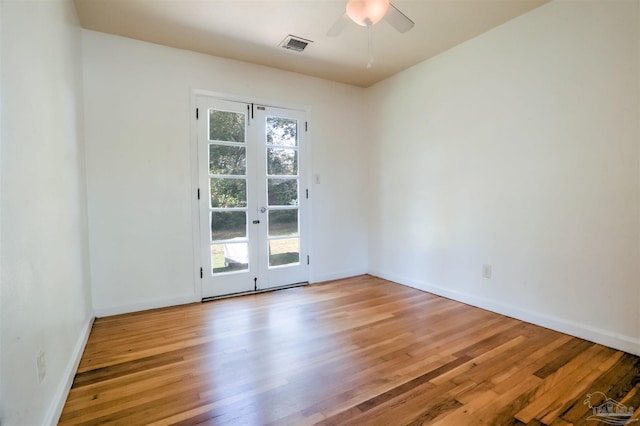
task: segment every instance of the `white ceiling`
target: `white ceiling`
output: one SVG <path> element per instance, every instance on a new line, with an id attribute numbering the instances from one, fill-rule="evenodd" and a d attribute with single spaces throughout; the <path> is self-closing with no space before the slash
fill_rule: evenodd
<path id="1" fill-rule="evenodd" d="M 415 22 L 415 27 L 402 35 L 383 20 L 373 27 L 373 50 L 375 62 L 371 69 L 366 69 L 368 58 L 368 29 L 351 23 L 339 37 L 327 37 L 326 32 L 345 11 L 345 0 L 74 0 L 81 24 L 84 28 L 164 45 L 268 66 L 363 87 L 367 87 L 394 74 L 459 44 L 549 1 L 545 0 L 396 0 L 391 2 Z M 279 47 L 283 39 L 290 34 L 314 41 L 301 54 Z"/>

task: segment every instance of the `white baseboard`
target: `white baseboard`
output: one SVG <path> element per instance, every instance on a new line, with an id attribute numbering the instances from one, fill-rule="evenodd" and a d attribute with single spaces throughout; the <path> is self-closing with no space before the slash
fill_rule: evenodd
<path id="1" fill-rule="evenodd" d="M 364 275 L 368 273 L 366 269 L 355 269 L 353 270 L 343 271 L 335 273 L 325 274 L 313 275 L 309 283 L 317 283 L 336 280 L 341 279 L 348 278 L 361 275 Z"/>
<path id="2" fill-rule="evenodd" d="M 567 334 L 623 351 L 636 355 L 640 355 L 640 339 L 581 324 L 562 318 L 541 314 L 510 305 L 466 293 L 448 289 L 424 282 L 393 274 L 389 274 L 378 270 L 370 270 L 369 274 L 391 281 L 477 307 Z"/>
<path id="3" fill-rule="evenodd" d="M 102 307 L 94 307 L 95 315 L 98 318 L 148 310 L 200 302 L 202 300 L 194 295 L 189 296 L 151 300 L 125 305 L 118 305 Z M 315 283 L 336 280 L 366 274 L 368 270 L 364 269 L 357 269 L 337 272 L 328 274 L 314 275 L 310 278 L 310 283 Z"/>
<path id="4" fill-rule="evenodd" d="M 192 295 L 191 296 L 151 300 L 125 305 L 116 305 L 112 306 L 95 308 L 95 314 L 97 318 L 142 311 L 153 309 L 175 306 L 199 302 L 202 300 Z"/>
<path id="5" fill-rule="evenodd" d="M 92 328 L 94 317 L 92 316 L 86 320 L 82 329 L 63 375 L 63 380 L 59 385 L 57 390 L 46 414 L 44 424 L 47 425 L 57 425 L 61 415 L 75 376 L 77 370 Z"/>

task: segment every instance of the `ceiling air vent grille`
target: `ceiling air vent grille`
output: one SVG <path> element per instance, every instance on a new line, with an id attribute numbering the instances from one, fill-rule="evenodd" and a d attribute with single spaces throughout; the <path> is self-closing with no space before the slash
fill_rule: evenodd
<path id="1" fill-rule="evenodd" d="M 312 41 L 304 39 L 303 38 L 291 35 L 289 35 L 281 42 L 280 46 L 286 49 L 291 50 L 298 52 L 302 52 Z"/>

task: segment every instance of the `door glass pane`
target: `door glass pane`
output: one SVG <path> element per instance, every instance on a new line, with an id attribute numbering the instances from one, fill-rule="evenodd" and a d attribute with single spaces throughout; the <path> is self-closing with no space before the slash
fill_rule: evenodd
<path id="1" fill-rule="evenodd" d="M 298 206 L 298 196 L 297 179 L 268 179 L 268 204 L 271 206 Z"/>
<path id="2" fill-rule="evenodd" d="M 238 146 L 228 146 L 209 144 L 209 174 L 228 175 L 246 175 L 246 148 Z"/>
<path id="3" fill-rule="evenodd" d="M 267 163 L 268 175 L 274 176 L 275 175 L 297 175 L 298 171 L 298 151 L 294 149 L 278 148 L 267 148 Z"/>
<path id="4" fill-rule="evenodd" d="M 294 236 L 298 234 L 298 209 L 291 209 L 289 210 L 276 210 L 269 211 L 268 226 L 269 236 Z"/>
<path id="5" fill-rule="evenodd" d="M 279 266 L 299 263 L 300 256 L 299 253 L 299 238 L 292 238 L 290 239 L 285 239 L 269 240 L 269 266 Z"/>
<path id="6" fill-rule="evenodd" d="M 297 120 L 277 117 L 267 117 L 267 144 L 273 145 L 290 146 L 297 146 L 298 143 L 297 138 Z"/>
<path id="7" fill-rule="evenodd" d="M 232 207 L 247 207 L 246 184 L 246 179 L 241 179 L 210 178 L 211 208 Z"/>
<path id="8" fill-rule="evenodd" d="M 209 140 L 215 141 L 236 142 L 245 143 L 245 114 L 232 112 L 222 111 L 211 109 L 209 111 Z"/>
<path id="9" fill-rule="evenodd" d="M 216 211 L 211 213 L 211 241 L 222 240 L 229 240 L 235 238 L 246 238 L 247 234 L 247 215 L 245 211 Z"/>
<path id="10" fill-rule="evenodd" d="M 219 273 L 239 271 L 248 269 L 249 262 L 248 257 L 248 243 L 230 243 L 228 244 L 215 244 L 211 245 L 212 267 L 212 273 Z"/>

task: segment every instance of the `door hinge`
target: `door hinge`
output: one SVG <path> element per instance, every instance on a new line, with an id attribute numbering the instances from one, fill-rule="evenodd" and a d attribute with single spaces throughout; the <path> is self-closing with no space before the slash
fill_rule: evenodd
<path id="1" fill-rule="evenodd" d="M 310 263 L 310 257 L 311 256 L 307 255 L 307 265 L 311 264 Z"/>
<path id="2" fill-rule="evenodd" d="M 257 291 L 257 279 L 259 278 L 255 277 L 254 278 L 254 291 Z"/>
<path id="3" fill-rule="evenodd" d="M 306 199 L 310 198 L 309 197 L 309 191 L 310 190 L 306 189 Z"/>
<path id="4" fill-rule="evenodd" d="M 197 191 L 197 199 L 200 200 L 200 188 L 198 188 Z"/>
<path id="5" fill-rule="evenodd" d="M 305 122 L 305 132 L 308 132 L 308 122 Z"/>
<path id="6" fill-rule="evenodd" d="M 200 271 L 200 278 L 203 279 L 203 269 L 201 266 Z"/>
<path id="7" fill-rule="evenodd" d="M 200 109 L 196 108 L 196 119 L 199 119 L 199 110 Z"/>

